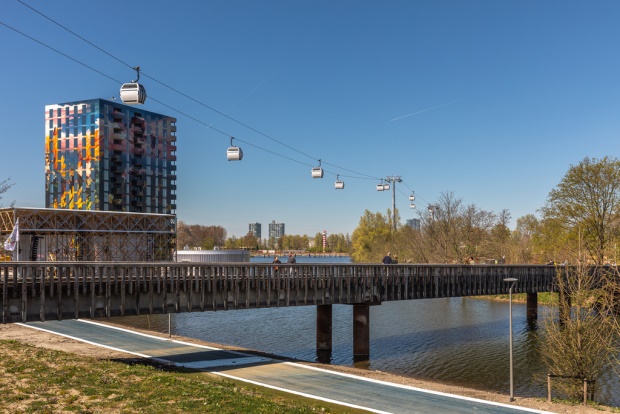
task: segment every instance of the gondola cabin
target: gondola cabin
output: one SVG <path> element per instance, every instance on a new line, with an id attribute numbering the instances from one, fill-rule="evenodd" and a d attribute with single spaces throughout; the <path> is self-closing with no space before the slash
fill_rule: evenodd
<path id="1" fill-rule="evenodd" d="M 320 167 L 314 167 L 316 168 L 312 168 L 312 173 L 311 171 L 312 177 L 313 178 L 323 178 L 323 169 Z"/>
<path id="2" fill-rule="evenodd" d="M 413 203 L 411 203 L 410 206 L 411 209 L 415 209 L 416 207 L 417 206 Z"/>
<path id="3" fill-rule="evenodd" d="M 390 184 L 386 184 L 388 183 L 384 184 L 383 185 L 383 190 L 386 190 L 384 191 L 390 190 Z"/>
<path id="4" fill-rule="evenodd" d="M 121 86 L 120 93 L 120 97 L 124 104 L 144 104 L 147 97 L 146 91 L 143 85 L 133 82 L 131 83 L 126 83 Z"/>
<path id="5" fill-rule="evenodd" d="M 344 182 L 341 180 L 337 180 L 335 183 L 335 189 L 344 189 Z"/>
<path id="6" fill-rule="evenodd" d="M 414 195 L 410 195 L 409 198 L 409 199 L 412 203 L 415 199 L 415 196 Z"/>
<path id="7" fill-rule="evenodd" d="M 227 157 L 228 161 L 235 161 L 242 160 L 243 156 L 243 152 L 241 148 L 234 146 L 228 148 L 227 153 Z"/>
<path id="8" fill-rule="evenodd" d="M 376 190 L 379 191 L 384 191 L 384 186 L 381 182 L 381 184 L 377 184 L 376 186 Z"/>

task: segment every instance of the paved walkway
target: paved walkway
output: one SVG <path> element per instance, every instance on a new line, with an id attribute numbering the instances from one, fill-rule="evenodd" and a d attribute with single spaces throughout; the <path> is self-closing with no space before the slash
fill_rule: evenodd
<path id="1" fill-rule="evenodd" d="M 147 335 L 86 320 L 67 320 L 63 321 L 33 322 L 23 325 L 28 327 L 46 331 L 92 344 L 179 366 L 201 370 L 226 377 L 311 398 L 378 413 L 503 413 L 511 414 L 547 412 L 420 389 L 317 368 L 310 366 L 213 348 Z"/>

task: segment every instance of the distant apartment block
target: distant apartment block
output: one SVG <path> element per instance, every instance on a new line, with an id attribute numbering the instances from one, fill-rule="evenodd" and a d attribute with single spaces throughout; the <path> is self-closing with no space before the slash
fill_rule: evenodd
<path id="1" fill-rule="evenodd" d="M 259 240 L 261 239 L 261 223 L 255 222 L 253 223 L 249 223 L 249 232 L 255 237 Z"/>
<path id="2" fill-rule="evenodd" d="M 269 225 L 269 238 L 272 239 L 276 239 L 284 235 L 285 233 L 285 224 L 283 223 L 278 223 L 273 220 Z"/>
<path id="3" fill-rule="evenodd" d="M 45 105 L 45 207 L 50 208 L 135 212 L 165 214 L 174 214 L 176 209 L 176 119 L 171 117 L 144 110 L 138 107 L 100 99 L 92 99 L 79 101 Z"/>
<path id="4" fill-rule="evenodd" d="M 416 230 L 420 230 L 421 227 L 419 219 L 409 219 L 407 220 L 406 221 L 406 225 Z"/>

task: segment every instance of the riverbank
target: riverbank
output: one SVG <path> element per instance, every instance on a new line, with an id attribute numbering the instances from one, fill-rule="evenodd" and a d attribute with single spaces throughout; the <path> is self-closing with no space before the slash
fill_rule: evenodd
<path id="1" fill-rule="evenodd" d="M 14 340 L 40 348 L 62 351 L 97 360 L 104 360 L 139 361 L 132 355 L 79 342 L 74 340 L 16 325 L 9 324 L 0 326 L 0 340 Z M 415 387 L 497 402 L 508 403 L 508 396 L 500 394 L 416 379 L 403 377 L 382 372 L 312 363 L 305 364 L 389 382 L 401 384 Z M 530 398 L 521 398 L 517 397 L 517 401 L 513 404 L 525 407 L 560 413 L 588 414 L 598 412 L 620 412 L 607 407 L 585 407 L 581 405 L 571 405 L 559 403 L 548 403 L 542 399 Z M 193 343 L 226 349 L 243 351 L 258 354 L 255 352 L 235 347 L 225 346 L 173 335 L 173 338 Z M 328 412 L 356 412 L 355 410 L 333 407 L 327 407 Z M 281 394 L 278 398 L 288 401 L 299 401 L 299 398 L 288 394 Z M 221 403 L 226 404 L 230 397 L 223 396 Z M 221 382 L 221 379 L 205 373 L 215 381 Z M 299 403 L 304 407 L 308 407 L 307 403 L 303 401 Z M 6 375 L 2 375 L 2 381 L 6 381 Z M 48 412 L 62 412 L 57 409 Z M 322 403 L 315 406 L 326 407 Z M 37 373 L 33 371 L 32 376 L 36 377 Z M 263 398 L 261 391 L 257 395 Z M 151 332 L 147 332 L 152 335 L 158 335 Z M 119 412 L 113 410 L 107 412 Z"/>

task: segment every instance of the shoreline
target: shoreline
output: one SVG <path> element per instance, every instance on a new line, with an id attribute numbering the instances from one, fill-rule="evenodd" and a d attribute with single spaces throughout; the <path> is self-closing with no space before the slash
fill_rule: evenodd
<path id="1" fill-rule="evenodd" d="M 545 397 L 522 397 L 516 396 L 516 401 L 509 403 L 509 396 L 490 391 L 481 390 L 423 379 L 406 377 L 380 371 L 297 360 L 234 346 L 230 346 L 193 339 L 176 335 L 172 335 L 171 339 L 226 350 L 231 350 L 268 357 L 284 361 L 293 361 L 297 363 L 329 370 L 422 389 L 484 400 L 557 413 L 566 413 L 585 414 L 605 412 L 614 412 L 613 407 L 573 405 L 555 402 L 547 403 Z M 119 351 L 112 350 L 15 324 L 0 324 L 0 338 L 6 340 L 14 340 L 39 347 L 57 350 L 81 355 L 97 359 L 125 359 L 130 355 L 135 360 L 135 355 Z M 168 339 L 168 335 L 151 331 L 139 329 L 131 329 L 137 332 Z M 98 320 L 98 322 L 113 326 L 120 326 L 106 321 Z"/>

